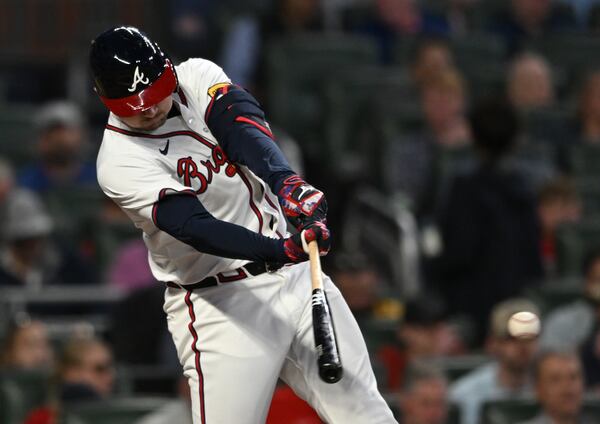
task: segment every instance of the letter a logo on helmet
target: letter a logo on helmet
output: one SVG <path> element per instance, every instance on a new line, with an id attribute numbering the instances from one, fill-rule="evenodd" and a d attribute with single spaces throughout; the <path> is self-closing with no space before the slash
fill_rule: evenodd
<path id="1" fill-rule="evenodd" d="M 146 84 L 150 83 L 149 82 L 148 78 L 144 78 L 144 74 L 139 72 L 139 66 L 136 66 L 133 78 L 133 82 L 131 86 L 128 90 L 128 91 L 133 92 L 135 91 L 138 83 Z"/>
<path id="2" fill-rule="evenodd" d="M 94 88 L 102 101 L 109 110 L 116 115 L 124 117 L 135 115 L 153 106 L 172 94 L 177 89 L 177 76 L 173 65 L 157 44 L 149 39 L 146 34 L 133 27 L 122 26 L 107 30 L 101 34 L 92 42 L 90 52 L 90 61 L 94 82 Z"/>

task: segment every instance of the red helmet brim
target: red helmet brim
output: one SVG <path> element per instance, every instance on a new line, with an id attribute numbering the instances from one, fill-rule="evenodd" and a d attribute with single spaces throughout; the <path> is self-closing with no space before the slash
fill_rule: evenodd
<path id="1" fill-rule="evenodd" d="M 133 95 L 126 97 L 113 99 L 101 96 L 100 97 L 102 101 L 109 110 L 116 115 L 122 117 L 129 117 L 140 113 L 158 103 L 173 93 L 177 86 L 177 79 L 171 61 L 166 60 L 165 70 L 156 81 L 143 90 Z"/>

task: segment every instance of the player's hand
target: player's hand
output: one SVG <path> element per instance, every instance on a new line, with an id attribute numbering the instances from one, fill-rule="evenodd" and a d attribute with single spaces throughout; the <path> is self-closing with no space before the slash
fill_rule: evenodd
<path id="1" fill-rule="evenodd" d="M 326 225 L 322 222 L 318 221 L 308 224 L 307 227 L 298 233 L 286 239 L 284 243 L 284 251 L 290 262 L 295 263 L 303 262 L 309 259 L 308 243 L 315 240 L 317 241 L 319 248 L 319 252 L 320 256 L 324 256 L 329 252 L 331 244 L 331 239 L 330 232 Z"/>
<path id="2" fill-rule="evenodd" d="M 306 228 L 310 224 L 317 221 L 326 222 L 327 206 L 324 194 L 319 190 L 310 185 L 297 175 L 293 175 L 285 179 L 279 194 L 280 203 L 286 216 L 292 224 L 299 230 Z"/>

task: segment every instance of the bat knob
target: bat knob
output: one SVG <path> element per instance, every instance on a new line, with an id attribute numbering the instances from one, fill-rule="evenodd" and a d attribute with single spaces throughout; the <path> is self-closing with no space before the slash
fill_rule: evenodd
<path id="1" fill-rule="evenodd" d="M 319 369 L 319 375 L 321 380 L 329 384 L 333 384 L 338 382 L 342 378 L 343 374 L 343 368 L 338 364 L 328 363 L 320 364 Z"/>

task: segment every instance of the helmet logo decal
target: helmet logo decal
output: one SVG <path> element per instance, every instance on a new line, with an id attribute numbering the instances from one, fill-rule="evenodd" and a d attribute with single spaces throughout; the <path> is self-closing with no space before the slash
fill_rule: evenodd
<path id="1" fill-rule="evenodd" d="M 128 91 L 131 92 L 135 91 L 138 83 L 147 84 L 149 83 L 149 79 L 144 76 L 144 73 L 140 73 L 139 68 L 139 66 L 136 66 L 134 73 L 133 80 L 133 82 L 130 88 L 128 88 Z"/>

